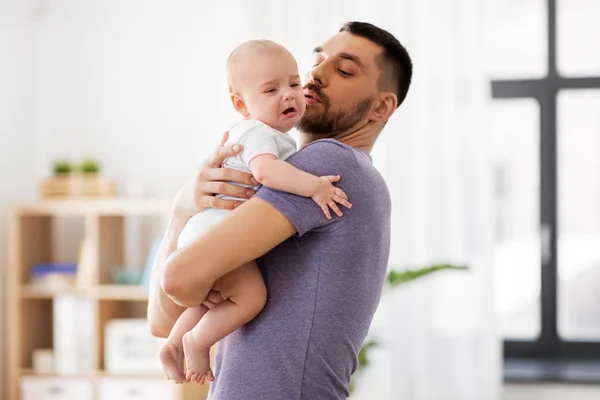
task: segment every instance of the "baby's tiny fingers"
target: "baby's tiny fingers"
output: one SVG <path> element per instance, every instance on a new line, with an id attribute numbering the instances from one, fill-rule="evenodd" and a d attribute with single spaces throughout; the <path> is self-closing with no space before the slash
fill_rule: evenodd
<path id="1" fill-rule="evenodd" d="M 333 200 L 337 203 L 338 203 L 342 205 L 347 208 L 351 208 L 352 206 L 352 204 L 348 201 L 338 196 L 334 196 Z"/>
<path id="2" fill-rule="evenodd" d="M 334 190 L 335 195 L 337 195 L 345 199 L 348 199 L 348 197 L 345 192 L 342 189 L 336 188 Z"/>
<path id="3" fill-rule="evenodd" d="M 338 175 L 329 175 L 331 176 L 326 176 L 326 177 L 329 181 L 333 183 L 333 182 L 337 182 L 342 178 Z"/>
<path id="4" fill-rule="evenodd" d="M 322 209 L 327 219 L 331 219 L 332 218 L 328 207 L 327 205 L 321 205 L 321 209 Z"/>
<path id="5" fill-rule="evenodd" d="M 340 217 L 344 215 L 343 214 L 337 205 L 334 201 L 330 201 L 329 203 L 329 207 Z"/>

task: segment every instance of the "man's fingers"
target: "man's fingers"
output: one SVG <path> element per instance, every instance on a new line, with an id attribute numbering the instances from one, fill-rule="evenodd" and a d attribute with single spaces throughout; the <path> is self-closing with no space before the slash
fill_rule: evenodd
<path id="1" fill-rule="evenodd" d="M 219 291 L 211 290 L 207 296 L 206 300 L 207 300 L 213 303 L 217 304 L 225 300 Z"/>
<path id="2" fill-rule="evenodd" d="M 222 146 L 210 157 L 209 162 L 209 166 L 213 168 L 219 168 L 222 164 L 225 159 L 234 156 L 239 153 L 242 149 L 242 145 L 238 144 L 233 145 Z"/>
<path id="3" fill-rule="evenodd" d="M 224 146 L 227 141 L 229 137 L 229 131 L 225 131 L 223 135 L 222 139 L 218 148 L 220 148 Z"/>
<path id="4" fill-rule="evenodd" d="M 204 184 L 204 189 L 205 193 L 218 194 L 226 195 L 228 196 L 247 199 L 253 196 L 256 193 L 252 190 L 247 188 L 234 185 L 221 181 L 211 181 Z"/>
<path id="5" fill-rule="evenodd" d="M 229 168 L 223 168 L 215 167 L 203 171 L 199 178 L 203 179 L 207 181 L 226 181 L 240 183 L 255 186 L 259 184 L 253 177 L 250 173 L 244 172 Z"/>
<path id="6" fill-rule="evenodd" d="M 233 200 L 226 200 L 213 196 L 202 196 L 199 202 L 199 209 L 211 208 L 215 208 L 228 210 L 232 210 L 237 206 L 241 205 L 241 202 Z"/>
<path id="7" fill-rule="evenodd" d="M 334 201 L 330 201 L 328 205 L 340 218 L 341 216 L 342 218 L 343 214 L 337 205 Z"/>
<path id="8" fill-rule="evenodd" d="M 241 202 L 233 200 L 226 200 L 216 197 L 213 196 L 209 202 L 209 207 L 227 210 L 232 210 L 234 209 L 241 204 Z"/>
<path id="9" fill-rule="evenodd" d="M 216 306 L 217 303 L 214 303 L 208 300 L 204 300 L 202 303 L 203 306 L 210 310 L 211 309 Z"/>

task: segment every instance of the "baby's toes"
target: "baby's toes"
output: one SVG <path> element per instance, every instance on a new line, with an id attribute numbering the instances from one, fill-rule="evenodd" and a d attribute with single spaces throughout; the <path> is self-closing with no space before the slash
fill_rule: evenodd
<path id="1" fill-rule="evenodd" d="M 214 377 L 213 372 L 212 374 L 212 370 L 209 370 L 206 375 L 208 380 L 208 381 L 213 382 L 215 378 Z"/>

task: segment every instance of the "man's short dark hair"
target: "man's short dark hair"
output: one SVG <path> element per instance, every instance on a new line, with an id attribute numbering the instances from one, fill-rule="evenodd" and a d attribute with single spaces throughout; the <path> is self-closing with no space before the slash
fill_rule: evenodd
<path id="1" fill-rule="evenodd" d="M 344 24 L 341 28 L 339 32 L 348 32 L 354 35 L 365 38 L 378 45 L 383 48 L 383 52 L 377 62 L 381 71 L 378 83 L 379 90 L 393 91 L 397 95 L 398 107 L 404 100 L 410 87 L 412 76 L 412 61 L 406 49 L 392 34 L 387 31 L 369 23 L 353 21 Z"/>

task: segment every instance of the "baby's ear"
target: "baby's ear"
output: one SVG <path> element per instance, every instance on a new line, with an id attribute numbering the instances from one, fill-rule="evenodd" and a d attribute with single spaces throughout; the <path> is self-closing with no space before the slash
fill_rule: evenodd
<path id="1" fill-rule="evenodd" d="M 250 117 L 249 116 L 249 113 L 242 98 L 236 93 L 232 93 L 230 96 L 233 105 L 237 112 L 239 113 L 246 118 Z"/>

